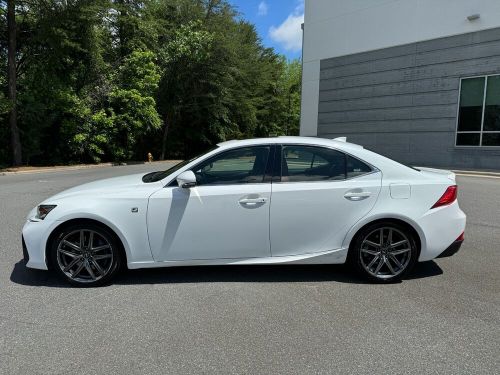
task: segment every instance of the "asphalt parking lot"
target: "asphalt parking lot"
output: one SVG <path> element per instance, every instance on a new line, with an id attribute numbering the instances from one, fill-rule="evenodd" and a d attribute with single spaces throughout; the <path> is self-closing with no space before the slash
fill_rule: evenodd
<path id="1" fill-rule="evenodd" d="M 113 285 L 95 289 L 76 289 L 68 287 L 50 273 L 26 269 L 22 263 L 20 234 L 27 212 L 45 198 L 69 187 L 101 178 L 158 169 L 160 164 L 0 176 L 0 374 L 129 374 L 133 373 L 162 374 L 200 373 L 213 374 L 387 374 L 391 373 L 440 374 L 499 374 L 500 359 L 500 178 L 459 177 L 460 203 L 468 218 L 466 243 L 455 257 L 419 264 L 412 275 L 401 283 L 389 285 L 367 285 L 342 266 L 206 267 L 127 271 Z"/>

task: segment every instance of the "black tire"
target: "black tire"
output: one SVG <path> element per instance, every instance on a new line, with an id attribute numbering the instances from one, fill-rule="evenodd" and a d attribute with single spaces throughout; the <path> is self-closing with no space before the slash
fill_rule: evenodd
<path id="1" fill-rule="evenodd" d="M 348 261 L 361 276 L 370 281 L 380 283 L 389 283 L 399 281 L 411 271 L 417 260 L 419 251 L 414 233 L 405 226 L 391 221 L 380 221 L 369 225 L 360 230 L 354 238 L 350 248 Z M 390 241 L 397 247 L 389 246 Z M 382 241 L 380 238 L 382 232 Z"/>
<path id="2" fill-rule="evenodd" d="M 51 265 L 59 277 L 75 286 L 84 287 L 95 287 L 104 285 L 110 282 L 120 269 L 123 261 L 122 256 L 122 245 L 116 234 L 107 228 L 96 224 L 88 223 L 69 225 L 62 229 L 55 237 L 50 246 L 50 254 L 49 254 Z M 83 246 L 79 240 L 83 231 Z M 78 250 L 77 247 L 83 247 L 83 249 Z"/>

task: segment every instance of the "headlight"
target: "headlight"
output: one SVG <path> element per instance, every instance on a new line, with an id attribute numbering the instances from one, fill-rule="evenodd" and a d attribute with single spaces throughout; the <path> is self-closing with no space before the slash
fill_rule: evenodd
<path id="1" fill-rule="evenodd" d="M 56 206 L 57 205 L 39 205 L 37 208 L 37 213 L 36 218 L 39 219 L 43 220 Z"/>

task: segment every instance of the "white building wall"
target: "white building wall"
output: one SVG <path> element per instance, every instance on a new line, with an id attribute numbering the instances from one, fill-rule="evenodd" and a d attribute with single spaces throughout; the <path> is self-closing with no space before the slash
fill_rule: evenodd
<path id="1" fill-rule="evenodd" d="M 500 0 L 305 0 L 305 7 L 302 96 L 301 135 L 310 136 L 317 135 L 320 65 L 322 59 L 342 56 L 389 47 L 493 28 L 500 27 Z M 467 17 L 474 14 L 479 14 L 480 18 L 470 22 Z"/>

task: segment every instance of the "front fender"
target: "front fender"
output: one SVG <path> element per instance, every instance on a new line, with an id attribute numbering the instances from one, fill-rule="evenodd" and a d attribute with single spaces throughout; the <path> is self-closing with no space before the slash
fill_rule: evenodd
<path id="1" fill-rule="evenodd" d="M 51 232 L 47 237 L 47 241 L 51 233 L 53 233 L 58 228 L 68 222 L 74 220 L 92 220 L 98 222 L 107 226 L 117 235 L 121 242 L 124 248 L 126 255 L 127 259 L 130 259 L 132 256 L 130 241 L 120 228 L 112 222 L 99 215 L 94 214 L 90 213 L 75 213 L 66 215 L 56 221 L 57 225 Z"/>
<path id="2" fill-rule="evenodd" d="M 130 212 L 126 215 L 122 212 L 109 213 L 105 216 L 94 212 L 86 212 L 78 211 L 67 213 L 55 220 L 47 232 L 45 237 L 42 243 L 46 245 L 50 235 L 61 225 L 72 220 L 84 219 L 91 220 L 101 223 L 113 230 L 123 244 L 127 260 L 127 264 L 138 262 L 148 262 L 153 261 L 152 255 L 149 243 L 146 225 L 146 208 L 142 208 L 142 215 L 140 207 L 137 214 Z"/>

